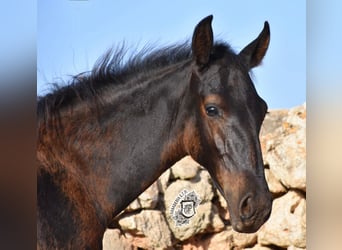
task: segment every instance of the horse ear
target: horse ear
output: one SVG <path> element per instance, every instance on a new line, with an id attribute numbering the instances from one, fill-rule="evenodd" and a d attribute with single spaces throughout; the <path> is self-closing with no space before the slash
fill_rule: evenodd
<path id="1" fill-rule="evenodd" d="M 267 21 L 265 21 L 263 30 L 262 31 L 257 38 L 244 48 L 239 54 L 239 55 L 245 63 L 249 69 L 259 65 L 265 55 L 269 45 L 270 39 L 270 30 L 269 25 Z"/>
<path id="2" fill-rule="evenodd" d="M 208 64 L 213 45 L 213 33 L 212 29 L 211 24 L 213 17 L 214 16 L 210 15 L 199 22 L 195 28 L 194 33 L 192 39 L 192 48 L 193 58 L 198 66 L 202 67 Z"/>

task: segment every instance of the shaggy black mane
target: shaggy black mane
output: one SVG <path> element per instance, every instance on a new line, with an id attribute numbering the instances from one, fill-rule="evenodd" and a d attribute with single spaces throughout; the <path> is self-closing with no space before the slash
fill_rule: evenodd
<path id="1" fill-rule="evenodd" d="M 119 47 L 115 50 L 112 49 L 106 52 L 102 57 L 98 59 L 91 71 L 81 73 L 72 77 L 70 81 L 64 86 L 60 87 L 59 84 L 53 83 L 54 89 L 52 92 L 44 96 L 38 96 L 37 112 L 39 117 L 45 116 L 44 114 L 53 112 L 64 106 L 70 105 L 77 99 L 81 100 L 96 99 L 100 90 L 109 85 L 113 86 L 117 85 L 121 85 L 131 78 L 141 74 L 147 75 L 157 69 L 163 67 L 191 59 L 191 45 L 187 42 L 179 45 L 173 45 L 159 49 L 155 49 L 148 47 L 145 48 L 138 53 L 129 57 L 125 63 L 124 62 L 127 55 L 127 49 L 123 46 Z M 223 55 L 224 52 L 233 53 L 229 45 L 224 43 L 219 43 L 214 46 L 212 57 L 217 58 Z"/>

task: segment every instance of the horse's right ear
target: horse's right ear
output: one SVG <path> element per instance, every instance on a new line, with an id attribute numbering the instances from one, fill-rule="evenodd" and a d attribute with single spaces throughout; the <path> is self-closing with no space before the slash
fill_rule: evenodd
<path id="1" fill-rule="evenodd" d="M 213 17 L 214 16 L 210 15 L 199 22 L 195 28 L 194 33 L 192 39 L 192 50 L 193 58 L 196 62 L 197 65 L 201 68 L 207 64 L 208 64 L 213 45 L 213 33 L 212 29 L 211 24 Z"/>

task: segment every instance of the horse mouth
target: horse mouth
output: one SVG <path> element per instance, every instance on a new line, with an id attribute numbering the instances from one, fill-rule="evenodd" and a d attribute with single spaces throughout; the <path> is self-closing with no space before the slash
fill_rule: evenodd
<path id="1" fill-rule="evenodd" d="M 257 212 L 255 213 L 250 217 L 246 219 L 232 220 L 232 226 L 234 230 L 240 233 L 253 233 L 257 232 L 260 228 L 269 218 L 271 213 L 271 209 L 266 209 L 268 210 L 264 210 L 261 214 Z"/>

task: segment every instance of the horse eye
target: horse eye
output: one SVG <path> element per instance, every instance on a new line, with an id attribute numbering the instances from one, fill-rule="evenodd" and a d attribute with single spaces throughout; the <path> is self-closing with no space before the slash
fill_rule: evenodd
<path id="1" fill-rule="evenodd" d="M 219 111 L 217 107 L 212 105 L 210 105 L 206 107 L 206 111 L 207 115 L 212 117 L 217 116 L 219 115 Z"/>

